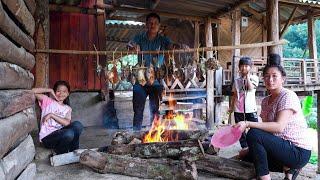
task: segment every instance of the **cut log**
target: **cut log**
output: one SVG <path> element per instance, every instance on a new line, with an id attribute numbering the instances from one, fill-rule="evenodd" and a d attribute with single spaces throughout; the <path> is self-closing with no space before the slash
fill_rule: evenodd
<path id="1" fill-rule="evenodd" d="M 18 180 L 34 180 L 36 175 L 36 164 L 34 163 L 32 163 L 27 166 L 27 167 L 21 174 L 17 179 Z"/>
<path id="2" fill-rule="evenodd" d="M 32 15 L 28 9 L 24 1 L 22 0 L 2 0 L 3 3 L 7 5 L 8 9 L 14 14 L 16 18 L 24 27 L 27 31 L 31 37 L 33 37 L 35 29 L 35 23 L 34 19 Z"/>
<path id="3" fill-rule="evenodd" d="M 33 16 L 36 10 L 36 4 L 35 0 L 24 0 L 24 1 L 27 6 L 27 7 L 31 13 Z"/>
<path id="4" fill-rule="evenodd" d="M 3 62 L 4 61 L 18 65 L 28 70 L 32 69 L 34 67 L 35 63 L 35 59 L 33 55 L 28 52 L 23 48 L 19 48 L 5 37 L 1 33 L 0 35 L 0 49 L 1 47 L 2 51 L 0 51 L 0 58 Z"/>
<path id="5" fill-rule="evenodd" d="M 221 157 L 207 155 L 206 157 L 196 161 L 196 166 L 198 171 L 216 175 L 233 179 L 241 179 L 245 180 L 255 178 L 255 172 L 254 167 L 252 163 L 245 162 L 237 160 L 229 159 Z"/>
<path id="6" fill-rule="evenodd" d="M 8 35 L 15 41 L 26 49 L 30 50 L 28 51 L 33 51 L 35 46 L 33 39 L 22 31 L 10 18 L 7 14 L 3 8 L 2 4 L 0 4 L 0 29 Z"/>
<path id="7" fill-rule="evenodd" d="M 162 158 L 166 157 L 174 159 L 181 159 L 196 160 L 201 155 L 201 151 L 197 140 L 184 140 L 186 141 L 170 142 L 147 143 L 139 144 L 128 144 L 130 145 L 125 144 L 110 146 L 106 147 L 105 152 L 112 154 L 123 155 L 130 154 L 131 156 L 143 158 Z"/>
<path id="8" fill-rule="evenodd" d="M 16 113 L 33 106 L 35 102 L 35 97 L 32 91 L 28 90 L 1 90 L 0 93 L 0 100 L 1 98 L 0 105 L 0 118 L 2 118 L 10 116 Z"/>
<path id="9" fill-rule="evenodd" d="M 27 109 L 10 117 L 4 119 L 0 119 L 0 158 L 2 158 L 15 144 L 18 139 L 25 136 L 30 132 L 36 127 L 36 116 L 34 111 L 32 107 Z"/>
<path id="10" fill-rule="evenodd" d="M 12 151 L 2 159 L 1 163 L 0 163 L 3 168 L 6 179 L 10 180 L 11 179 L 15 179 L 28 165 L 33 160 L 35 153 L 35 149 L 33 141 L 31 136 L 29 135 L 27 138 Z"/>
<path id="11" fill-rule="evenodd" d="M 80 156 L 80 163 L 90 167 L 97 171 L 101 173 L 112 173 L 138 177 L 142 178 L 163 179 L 197 179 L 197 171 L 194 163 L 186 161 L 178 161 L 167 159 L 147 159 L 135 158 L 124 156 L 109 154 L 102 153 L 88 150 L 83 152 Z"/>
<path id="12" fill-rule="evenodd" d="M 34 78 L 33 74 L 18 66 L 13 64 L 11 64 L 4 62 L 0 62 L 0 78 L 1 76 L 0 83 L 0 89 L 31 89 L 31 88 L 33 84 Z"/>

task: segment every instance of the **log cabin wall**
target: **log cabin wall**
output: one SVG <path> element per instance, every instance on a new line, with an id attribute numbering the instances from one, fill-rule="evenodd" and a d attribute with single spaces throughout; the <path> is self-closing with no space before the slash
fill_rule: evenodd
<path id="1" fill-rule="evenodd" d="M 94 50 L 94 44 L 98 50 L 105 50 L 105 21 L 104 14 L 94 14 L 74 13 L 54 11 L 50 11 L 50 49 L 75 50 Z M 49 83 L 51 88 L 57 80 L 65 80 L 69 82 L 72 91 L 93 91 L 100 90 L 102 86 L 101 84 L 103 80 L 96 72 L 96 56 L 78 55 L 52 54 L 50 55 L 49 74 Z M 93 8 L 95 4 L 96 0 L 88 0 L 86 1 L 82 1 L 78 7 L 85 8 Z M 101 56 L 101 62 L 104 62 L 105 59 Z"/>
<path id="2" fill-rule="evenodd" d="M 35 98 L 31 90 L 34 83 L 34 77 L 31 71 L 35 64 L 35 58 L 32 53 L 35 47 L 33 37 L 35 30 L 35 20 L 33 16 L 36 5 L 35 0 L 0 0 L 0 45 L 1 49 L 0 54 L 0 140 L 0 179 L 35 179 L 36 167 L 32 161 L 35 154 L 35 148 L 34 143 L 29 133 L 36 128 L 36 117 L 34 108 Z"/>
<path id="3" fill-rule="evenodd" d="M 262 38 L 263 30 L 263 24 L 258 22 L 254 19 L 249 17 L 249 23 L 248 27 L 241 27 L 241 40 L 240 44 L 246 44 L 263 42 L 263 36 Z M 232 44 L 232 31 L 231 33 L 232 27 L 231 28 L 232 24 L 231 18 L 227 17 L 224 17 L 220 22 L 218 29 L 219 32 L 218 39 L 219 46 L 228 45 Z M 248 49 L 244 49 L 240 50 L 241 56 L 258 57 L 262 57 L 262 49 L 264 48 L 252 48 Z M 230 51 L 220 51 L 219 54 L 218 58 L 224 68 L 227 68 L 227 62 L 231 62 L 232 60 L 232 52 Z M 260 59 L 256 59 L 254 60 L 258 60 Z"/>

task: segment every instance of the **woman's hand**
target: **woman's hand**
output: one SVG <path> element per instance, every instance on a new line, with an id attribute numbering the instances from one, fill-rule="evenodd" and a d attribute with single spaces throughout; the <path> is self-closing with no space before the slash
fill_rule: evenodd
<path id="1" fill-rule="evenodd" d="M 248 125 L 246 121 L 241 121 L 234 125 L 235 128 L 239 128 L 240 131 L 243 132 L 247 129 L 245 128 L 248 128 Z"/>

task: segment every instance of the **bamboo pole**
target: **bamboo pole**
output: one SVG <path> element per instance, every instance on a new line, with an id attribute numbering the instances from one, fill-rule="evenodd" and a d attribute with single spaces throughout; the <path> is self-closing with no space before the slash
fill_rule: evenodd
<path id="1" fill-rule="evenodd" d="M 285 40 L 281 40 L 277 42 L 272 41 L 268 42 L 257 43 L 247 44 L 243 44 L 231 46 L 222 46 L 204 47 L 198 48 L 182 49 L 168 50 L 148 51 L 90 51 L 72 50 L 68 50 L 48 49 L 37 49 L 36 48 L 35 53 L 45 53 L 64 54 L 85 55 L 110 55 L 114 54 L 118 55 L 129 54 L 170 54 L 184 53 L 188 53 L 198 51 L 204 51 L 223 50 L 244 49 L 256 48 L 270 46 L 275 46 L 282 45 L 286 43 Z"/>

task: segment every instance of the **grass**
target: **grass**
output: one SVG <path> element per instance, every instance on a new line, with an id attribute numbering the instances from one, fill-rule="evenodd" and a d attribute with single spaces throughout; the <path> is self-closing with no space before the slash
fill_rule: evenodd
<path id="1" fill-rule="evenodd" d="M 318 156 L 317 152 L 312 151 L 311 156 L 309 162 L 310 163 L 315 165 L 316 163 L 317 165 Z"/>

